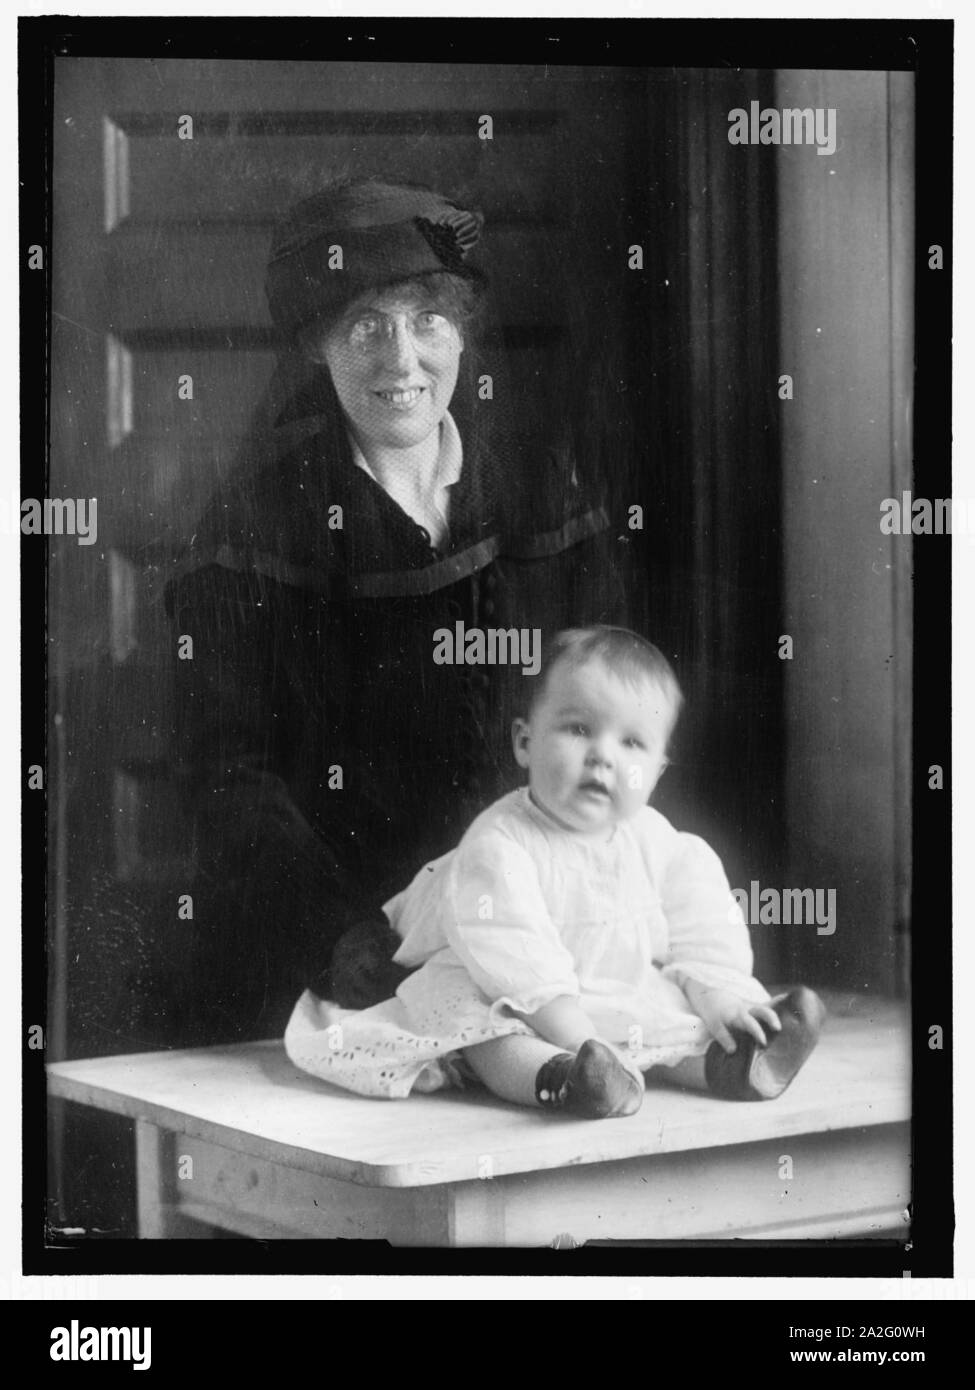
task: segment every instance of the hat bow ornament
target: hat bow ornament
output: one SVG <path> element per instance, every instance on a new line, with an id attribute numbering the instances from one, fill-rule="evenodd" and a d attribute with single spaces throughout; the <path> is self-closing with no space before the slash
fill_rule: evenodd
<path id="1" fill-rule="evenodd" d="M 414 223 L 439 259 L 450 269 L 459 268 L 479 240 L 481 224 L 477 215 L 462 209 L 456 209 L 440 216 L 436 221 L 423 217 L 415 217 Z"/>

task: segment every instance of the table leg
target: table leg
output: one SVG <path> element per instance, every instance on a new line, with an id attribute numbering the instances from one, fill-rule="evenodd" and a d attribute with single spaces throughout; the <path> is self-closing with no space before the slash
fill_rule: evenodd
<path id="1" fill-rule="evenodd" d="M 208 1238 L 213 1234 L 207 1227 L 188 1217 L 180 1211 L 176 1188 L 178 1163 L 177 1142 L 178 1136 L 149 1122 L 135 1121 L 138 1235 L 140 1239 Z"/>
<path id="2" fill-rule="evenodd" d="M 517 1177 L 498 1180 L 488 1179 L 452 1184 L 446 1188 L 448 1204 L 448 1244 L 452 1247 L 500 1247 L 506 1244 L 505 1206 L 508 1190 L 518 1182 Z"/>
<path id="3" fill-rule="evenodd" d="M 140 1239 L 161 1239 L 166 1237 L 167 1175 L 166 1151 L 171 1147 L 168 1135 L 154 1125 L 143 1121 L 135 1121 L 138 1234 Z"/>

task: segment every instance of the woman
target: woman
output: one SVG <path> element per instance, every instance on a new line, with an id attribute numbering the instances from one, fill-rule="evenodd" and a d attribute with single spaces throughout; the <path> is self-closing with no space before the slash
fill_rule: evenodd
<path id="1" fill-rule="evenodd" d="M 403 974 L 390 958 L 398 942 L 379 908 L 426 860 L 446 851 L 475 813 L 515 784 L 508 738 L 522 666 L 443 664 L 443 630 L 539 629 L 541 640 L 569 624 L 626 621 L 618 548 L 606 512 L 565 456 L 485 441 L 493 400 L 479 400 L 474 330 L 484 279 L 468 260 L 480 236 L 481 217 L 424 188 L 367 180 L 332 185 L 291 210 L 273 240 L 266 287 L 272 317 L 289 347 L 276 374 L 281 404 L 265 454 L 214 497 L 168 595 L 178 634 L 193 638 L 193 660 L 177 663 L 182 765 L 203 852 L 194 905 L 210 1002 L 205 1039 L 281 1031 L 297 992 L 306 986 L 349 1007 L 364 1007 L 391 994 Z M 467 408 L 460 429 L 449 407 Z"/>

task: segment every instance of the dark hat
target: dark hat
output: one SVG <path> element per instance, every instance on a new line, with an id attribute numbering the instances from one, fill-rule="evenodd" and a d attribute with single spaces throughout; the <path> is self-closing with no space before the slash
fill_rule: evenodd
<path id="1" fill-rule="evenodd" d="M 265 289 L 273 321 L 290 338 L 322 316 L 332 316 L 364 291 L 432 272 L 447 272 L 475 281 L 483 278 L 465 259 L 479 240 L 483 217 L 426 188 L 370 180 L 335 184 L 293 206 L 275 233 L 268 265 Z M 336 264 L 335 247 L 341 248 L 341 269 Z"/>

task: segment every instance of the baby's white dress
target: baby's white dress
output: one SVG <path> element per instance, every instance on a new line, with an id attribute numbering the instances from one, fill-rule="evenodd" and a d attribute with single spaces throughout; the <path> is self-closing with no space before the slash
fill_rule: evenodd
<path id="1" fill-rule="evenodd" d="M 285 1048 L 295 1065 L 345 1089 L 386 1099 L 465 1083 L 460 1049 L 507 1034 L 533 1032 L 513 1011 L 530 1014 L 560 995 L 576 996 L 601 1037 L 623 1048 L 641 1070 L 705 1052 L 711 1040 L 703 1021 L 691 1011 L 679 981 L 683 977 L 727 989 L 749 1004 L 766 1002 L 770 995 L 752 975 L 752 953 L 747 928 L 716 853 L 699 837 L 678 831 L 650 806 L 616 827 L 605 842 L 566 831 L 537 808 L 524 787 L 501 798 L 476 819 L 456 849 L 423 867 L 411 884 L 383 907 L 403 941 L 394 958 L 399 964 L 420 967 L 401 984 L 394 998 L 365 1010 L 344 1010 L 307 992 L 298 1001 L 285 1032 Z"/>

